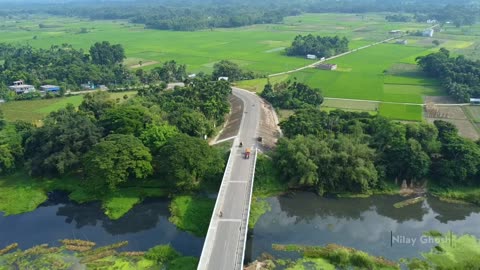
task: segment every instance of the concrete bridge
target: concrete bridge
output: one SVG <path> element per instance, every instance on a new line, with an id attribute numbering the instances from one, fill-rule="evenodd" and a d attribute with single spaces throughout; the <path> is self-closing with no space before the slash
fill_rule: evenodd
<path id="1" fill-rule="evenodd" d="M 234 140 L 214 209 L 198 266 L 198 270 L 238 270 L 243 269 L 243 264 L 247 237 L 248 225 L 253 188 L 253 184 L 257 154 L 257 132 L 260 120 L 260 113 L 261 99 L 256 95 L 248 91 L 236 88 L 233 88 L 233 94 L 242 100 L 243 104 L 243 116 L 240 125 L 239 133 Z M 251 148 L 251 154 L 249 159 L 244 159 L 244 152 L 246 147 Z M 243 141 L 243 147 L 238 146 Z"/>

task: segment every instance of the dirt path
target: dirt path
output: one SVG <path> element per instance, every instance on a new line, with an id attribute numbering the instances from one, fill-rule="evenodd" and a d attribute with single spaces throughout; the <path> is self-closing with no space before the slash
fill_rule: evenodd
<path id="1" fill-rule="evenodd" d="M 128 67 L 134 69 L 136 68 L 139 68 L 152 65 L 159 63 L 158 61 L 150 61 L 146 62 L 141 64 L 142 65 L 138 64 L 130 66 Z"/>
<path id="2" fill-rule="evenodd" d="M 300 71 L 305 69 L 312 68 L 321 63 L 327 61 L 331 60 L 348 55 L 355 52 L 375 46 L 384 43 L 397 39 L 404 37 L 407 34 L 402 34 L 404 35 L 401 35 L 390 38 L 377 42 L 364 46 L 357 48 L 341 54 L 336 55 L 326 59 L 315 62 L 312 64 L 292 70 L 268 75 L 268 77 L 273 77 L 292 73 Z M 439 25 L 438 24 L 432 26 L 426 29 L 432 29 Z"/>

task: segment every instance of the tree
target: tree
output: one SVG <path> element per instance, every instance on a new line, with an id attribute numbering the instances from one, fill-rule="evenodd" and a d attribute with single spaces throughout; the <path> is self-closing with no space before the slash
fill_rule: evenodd
<path id="1" fill-rule="evenodd" d="M 212 180 L 223 173 L 224 162 L 217 150 L 209 146 L 207 142 L 199 138 L 194 138 L 183 134 L 170 138 L 167 142 L 160 150 L 157 156 L 160 165 L 159 174 L 165 178 L 179 190 L 184 191 L 189 191 L 198 189 L 202 182 Z"/>
<path id="2" fill-rule="evenodd" d="M 323 102 L 323 98 L 321 95 L 321 89 L 313 89 L 306 85 L 302 83 L 295 82 L 291 83 L 290 80 L 285 87 L 285 84 L 280 87 L 274 88 L 269 84 L 266 85 L 263 92 L 262 91 L 261 96 L 271 103 L 275 107 L 283 109 L 298 109 L 303 108 L 309 106 L 320 106 Z"/>
<path id="3" fill-rule="evenodd" d="M 191 136 L 203 138 L 205 135 L 209 136 L 213 133 L 213 129 L 212 125 L 201 112 L 196 111 L 187 109 L 183 109 L 173 113 L 169 115 L 169 122 L 174 125 L 182 132 L 187 134 Z"/>
<path id="4" fill-rule="evenodd" d="M 120 44 L 112 45 L 107 41 L 97 42 L 90 47 L 90 55 L 94 64 L 109 66 L 112 65 L 122 63 L 125 58 L 126 58 L 125 53 L 123 48 Z"/>
<path id="5" fill-rule="evenodd" d="M 61 175 L 79 167 L 81 160 L 81 156 L 90 150 L 90 148 L 100 140 L 101 134 L 101 130 L 92 122 L 91 118 L 81 113 L 77 113 L 75 107 L 70 104 L 65 108 L 49 114 L 44 121 L 44 125 L 33 132 L 29 139 L 27 139 L 25 149 L 28 167 L 32 175 L 60 174 Z"/>
<path id="6" fill-rule="evenodd" d="M 212 76 L 213 80 L 217 80 L 220 77 L 228 77 L 230 81 L 235 81 L 245 79 L 253 79 L 252 74 L 248 74 L 243 72 L 241 68 L 236 63 L 226 60 L 222 60 L 214 64 Z"/>
<path id="7" fill-rule="evenodd" d="M 104 91 L 98 91 L 91 93 L 87 93 L 84 97 L 82 102 L 79 107 L 79 110 L 88 113 L 92 113 L 96 119 L 100 119 L 104 115 L 106 111 L 114 107 L 115 106 L 115 102 L 111 97 L 109 93 Z"/>
<path id="8" fill-rule="evenodd" d="M 171 138 L 178 135 L 180 133 L 178 129 L 174 126 L 164 123 L 165 124 L 158 125 L 152 124 L 147 127 L 140 136 L 140 138 L 144 144 L 146 146 L 150 149 L 151 153 L 156 154 L 167 141 Z"/>
<path id="9" fill-rule="evenodd" d="M 433 45 L 438 46 L 440 45 L 440 41 L 436 40 L 433 40 L 432 43 Z"/>
<path id="10" fill-rule="evenodd" d="M 123 105 L 121 106 L 114 107 L 106 111 L 100 119 L 99 124 L 103 127 L 106 134 L 132 134 L 139 137 L 148 124 L 152 123 L 153 116 L 148 111 L 145 107 L 133 105 Z"/>
<path id="11" fill-rule="evenodd" d="M 365 144 L 360 143 L 354 138 L 343 136 L 335 138 L 320 139 L 310 135 L 306 137 L 302 136 L 297 136 L 292 139 L 281 139 L 278 144 L 274 157 L 276 163 L 280 169 L 283 177 L 290 180 L 290 186 L 312 189 L 321 194 L 328 192 L 358 192 L 362 193 L 367 192 L 376 186 L 378 182 L 378 174 L 374 165 L 374 150 L 370 148 Z"/>
<path id="12" fill-rule="evenodd" d="M 5 127 L 7 123 L 4 117 L 4 114 L 2 110 L 0 110 L 0 130 L 1 130 Z"/>
<path id="13" fill-rule="evenodd" d="M 92 148 L 83 158 L 83 163 L 87 180 L 91 187 L 102 190 L 107 187 L 111 190 L 117 189 L 118 185 L 132 178 L 141 179 L 145 178 L 150 175 L 153 171 L 151 163 L 152 157 L 147 147 L 144 146 L 140 140 L 130 135 L 114 134 L 108 136 Z"/>

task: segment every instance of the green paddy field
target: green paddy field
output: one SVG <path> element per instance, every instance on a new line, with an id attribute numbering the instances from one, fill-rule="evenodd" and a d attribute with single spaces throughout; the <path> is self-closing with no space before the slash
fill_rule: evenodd
<path id="1" fill-rule="evenodd" d="M 47 48 L 54 44 L 70 43 L 75 47 L 87 50 L 93 43 L 105 40 L 124 45 L 127 57 L 124 64 L 137 69 L 140 60 L 146 70 L 159 65 L 164 61 L 173 60 L 186 65 L 189 73 L 210 72 L 217 61 L 224 59 L 232 60 L 244 68 L 265 75 L 291 70 L 313 62 L 299 57 L 288 57 L 283 53 L 296 35 L 305 34 L 346 36 L 351 41 L 350 48 L 353 49 L 388 38 L 390 30 L 412 31 L 425 29 L 430 25 L 418 23 L 391 23 L 384 20 L 385 14 L 305 14 L 286 18 L 283 24 L 267 25 L 257 25 L 239 28 L 225 29 L 215 29 L 192 32 L 180 32 L 145 29 L 143 25 L 129 23 L 125 21 L 94 21 L 73 18 L 38 16 L 29 16 L 3 20 L 0 24 L 0 42 L 28 44 L 34 47 Z M 480 46 L 480 26 L 456 28 L 448 25 L 433 38 L 407 37 L 408 45 L 391 44 L 381 44 L 331 61 L 339 66 L 338 71 L 327 71 L 310 69 L 295 73 L 271 78 L 272 83 L 278 82 L 288 79 L 295 79 L 321 89 L 325 97 L 379 101 L 374 112 L 394 119 L 418 121 L 422 119 L 422 108 L 417 104 L 422 104 L 424 96 L 444 95 L 437 82 L 426 77 L 415 65 L 415 58 L 439 50 L 431 42 L 436 39 L 455 54 L 465 54 L 469 57 L 480 58 L 477 50 Z M 12 105 L 4 109 L 8 118 L 36 119 L 52 108 L 68 102 L 79 104 L 78 98 L 70 100 L 65 99 L 52 105 L 48 102 L 40 102 L 35 106 L 22 104 L 22 108 L 30 108 L 26 113 L 9 113 L 18 106 Z M 261 91 L 266 83 L 267 79 L 257 79 L 250 81 L 239 82 L 238 86 L 255 91 Z M 345 108 L 349 101 L 335 100 L 336 107 L 326 105 L 326 109 Z M 365 111 L 372 111 L 371 104 L 365 103 Z M 363 110 L 358 104 L 352 109 Z M 80 33 L 83 28 L 88 33 Z"/>

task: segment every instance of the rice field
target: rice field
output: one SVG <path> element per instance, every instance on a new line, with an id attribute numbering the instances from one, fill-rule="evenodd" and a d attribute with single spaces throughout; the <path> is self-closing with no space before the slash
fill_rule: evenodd
<path id="1" fill-rule="evenodd" d="M 284 49 L 289 46 L 294 37 L 299 34 L 332 35 L 346 36 L 351 41 L 350 48 L 354 49 L 387 38 L 389 30 L 417 31 L 425 29 L 429 25 L 418 23 L 392 23 L 384 21 L 385 13 L 376 14 L 305 14 L 298 16 L 285 18 L 284 23 L 272 25 L 256 25 L 238 28 L 224 29 L 215 29 L 192 32 L 180 32 L 145 29 L 143 25 L 134 24 L 124 21 L 94 21 L 72 18 L 32 16 L 22 19 L 5 20 L 0 27 L 0 42 L 28 44 L 34 47 L 46 48 L 54 44 L 70 43 L 75 47 L 87 50 L 94 42 L 106 40 L 124 45 L 127 57 L 125 64 L 133 68 L 138 68 L 141 61 L 143 69 L 151 69 L 165 61 L 173 60 L 186 65 L 189 73 L 211 72 L 215 63 L 223 59 L 234 61 L 243 68 L 265 75 L 290 70 L 307 65 L 313 61 L 297 57 L 284 56 Z M 426 77 L 416 66 L 416 58 L 436 51 L 441 47 L 445 47 L 455 54 L 464 52 L 468 55 L 478 55 L 477 49 L 480 43 L 480 25 L 458 28 L 447 26 L 432 38 L 414 37 L 407 37 L 408 45 L 400 45 L 393 42 L 361 50 L 330 62 L 338 65 L 338 71 L 327 71 L 310 69 L 288 75 L 270 78 L 270 82 L 274 83 L 289 79 L 306 83 L 315 88 L 319 88 L 325 97 L 367 100 L 382 102 L 407 103 L 422 104 L 425 96 L 436 96 L 445 94 L 440 88 L 438 82 Z M 422 120 L 422 111 L 418 106 L 406 104 L 382 104 L 376 109 L 381 115 L 401 120 Z M 268 79 L 257 79 L 250 81 L 238 82 L 237 86 L 257 92 L 261 92 Z M 30 111 L 40 114 L 45 114 L 62 103 L 46 104 L 37 103 Z M 7 105 L 5 114 L 11 118 L 18 114 L 23 119 L 38 119 L 20 110 L 9 110 Z M 439 40 L 441 44 L 438 48 L 432 44 L 432 40 Z M 39 28 L 39 23 L 48 24 L 50 28 Z M 89 33 L 80 33 L 81 28 L 86 28 Z"/>
<path id="2" fill-rule="evenodd" d="M 304 14 L 304 15 L 286 18 L 283 24 L 267 25 L 256 25 L 240 28 L 218 29 L 190 32 L 163 31 L 150 29 L 145 29 L 143 25 L 129 23 L 125 21 L 94 21 L 70 18 L 31 16 L 26 19 L 4 20 L 0 26 L 0 42 L 28 44 L 34 47 L 40 47 L 47 48 L 54 44 L 70 43 L 75 47 L 87 50 L 95 42 L 107 40 L 113 43 L 118 43 L 123 45 L 127 54 L 126 65 L 131 66 L 137 65 L 140 61 L 144 63 L 155 63 L 144 68 L 148 69 L 155 67 L 168 60 L 174 60 L 187 66 L 188 71 L 193 73 L 201 71 L 210 72 L 217 61 L 224 59 L 229 59 L 250 70 L 264 74 L 268 74 L 297 68 L 312 62 L 299 57 L 288 57 L 284 55 L 284 48 L 288 47 L 295 36 L 299 34 L 337 35 L 348 37 L 351 41 L 351 48 L 356 48 L 386 38 L 390 29 L 421 29 L 426 26 L 419 24 L 385 24 L 383 14 L 367 14 L 363 15 L 347 14 Z M 48 28 L 39 28 L 40 23 L 52 26 Z M 88 33 L 79 33 L 82 28 L 88 29 Z"/>

